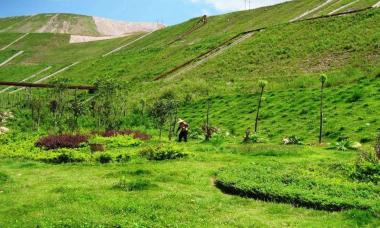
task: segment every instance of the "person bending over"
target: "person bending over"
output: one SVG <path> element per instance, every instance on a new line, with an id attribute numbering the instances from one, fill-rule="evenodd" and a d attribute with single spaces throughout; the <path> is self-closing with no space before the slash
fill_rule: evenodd
<path id="1" fill-rule="evenodd" d="M 180 118 L 178 122 L 179 126 L 177 130 L 177 135 L 179 131 L 179 137 L 178 141 L 181 142 L 182 142 L 183 139 L 185 143 L 186 142 L 187 142 L 189 126 L 184 120 L 181 119 Z"/>

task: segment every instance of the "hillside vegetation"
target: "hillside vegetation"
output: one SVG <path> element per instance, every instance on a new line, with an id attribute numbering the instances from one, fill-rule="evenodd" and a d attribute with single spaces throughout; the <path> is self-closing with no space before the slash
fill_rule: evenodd
<path id="1" fill-rule="evenodd" d="M 70 32 L 76 33 L 83 24 L 88 34 L 97 35 L 89 18 L 63 14 L 50 14 L 0 19 L 0 65 L 18 53 L 23 53 L 0 67 L 0 81 L 49 82 L 50 89 L 21 89 L 4 86 L 0 88 L 0 206 L 0 227 L 334 227 L 380 227 L 380 221 L 380 30 L 380 8 L 370 8 L 376 0 L 296 0 L 273 6 L 209 17 L 200 17 L 153 32 L 143 32 L 120 38 L 79 44 L 70 44 L 70 34 L 48 33 L 50 28 L 40 29 L 51 21 L 74 20 Z M 180 136 L 186 136 L 185 128 L 189 127 L 187 143 L 176 142 L 178 125 L 183 126 Z M 88 86 L 67 88 L 68 84 Z M 328 16 L 332 12 L 345 14 Z M 185 119 L 188 125 L 177 118 Z"/>

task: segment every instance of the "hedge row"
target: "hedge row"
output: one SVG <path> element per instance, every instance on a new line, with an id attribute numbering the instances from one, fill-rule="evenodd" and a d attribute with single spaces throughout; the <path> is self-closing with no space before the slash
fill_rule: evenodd
<path id="1" fill-rule="evenodd" d="M 320 167 L 311 165 L 305 166 L 294 163 L 283 164 L 272 162 L 257 164 L 247 164 L 237 167 L 227 168 L 220 171 L 217 175 L 215 185 L 220 189 L 226 193 L 267 201 L 288 203 L 298 207 L 303 207 L 331 211 L 337 211 L 355 208 L 365 210 L 379 210 L 380 200 L 380 186 L 371 182 L 357 182 L 345 177 L 339 170 L 333 170 L 332 166 Z"/>

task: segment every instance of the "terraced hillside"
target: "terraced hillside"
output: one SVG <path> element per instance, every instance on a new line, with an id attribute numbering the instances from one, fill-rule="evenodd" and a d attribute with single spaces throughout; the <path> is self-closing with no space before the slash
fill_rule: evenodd
<path id="1" fill-rule="evenodd" d="M 273 99 L 266 105 L 274 109 L 264 114 L 263 130 L 275 140 L 291 132 L 284 129 L 292 129 L 310 139 L 314 138 L 316 131 L 313 120 L 317 111 L 301 111 L 305 100 L 315 101 L 320 73 L 326 73 L 330 79 L 328 85 L 331 89 L 343 87 L 350 91 L 358 86 L 363 87 L 360 83 L 376 83 L 379 70 L 379 32 L 377 26 L 380 14 L 378 9 L 368 9 L 351 14 L 301 21 L 309 18 L 328 14 L 336 10 L 336 13 L 367 8 L 374 5 L 377 1 L 360 1 L 343 8 L 345 1 L 311 1 L 293 1 L 273 6 L 247 11 L 237 12 L 207 18 L 207 23 L 190 33 L 186 32 L 198 23 L 201 18 L 195 18 L 184 23 L 166 28 L 138 39 L 139 36 L 80 45 L 67 44 L 68 37 L 63 35 L 31 34 L 8 49 L 8 53 L 4 52 L 4 59 L 20 50 L 26 50 L 25 54 L 21 55 L 0 69 L 0 78 L 18 81 L 51 65 L 54 67 L 39 77 L 43 78 L 69 65 L 69 69 L 48 79 L 65 78 L 74 83 L 92 83 L 96 77 L 109 76 L 129 82 L 131 96 L 137 100 L 144 98 L 151 99 L 168 90 L 175 91 L 180 98 L 192 101 L 181 109 L 181 115 L 187 118 L 196 126 L 200 126 L 203 121 L 204 91 L 209 89 L 216 103 L 229 100 L 237 105 L 235 109 L 216 105 L 212 116 L 214 124 L 238 135 L 253 123 L 251 116 L 255 113 L 254 102 L 256 98 L 257 81 L 264 78 L 270 82 L 268 88 Z M 365 125 L 365 131 L 348 128 L 343 128 L 339 134 L 347 134 L 359 140 L 371 137 L 376 128 L 376 112 L 370 111 L 358 122 Z M 376 87 L 367 87 L 366 92 L 362 90 L 355 92 L 362 95 L 350 107 L 370 106 L 373 111 L 379 108 L 374 96 L 364 96 L 364 94 L 376 94 Z M 305 123 L 294 120 L 298 112 L 302 112 L 306 120 L 310 121 L 308 129 L 299 130 Z M 337 136 L 336 129 L 342 128 L 335 119 L 339 117 L 337 113 L 331 115 L 333 138 Z M 113 54 L 103 57 L 104 52 L 135 40 L 130 45 Z M 281 104 L 287 96 L 279 95 L 286 90 L 285 94 L 293 94 L 294 103 Z M 336 101 L 332 105 L 345 113 L 347 103 Z M 11 33 L 12 39 L 4 35 L 4 44 L 17 37 Z M 276 106 L 281 106 L 282 114 L 281 119 L 275 110 Z M 42 52 L 37 52 L 38 48 L 47 48 Z M 301 105 L 298 109 L 293 110 L 292 106 Z M 276 131 L 267 130 L 275 125 Z M 223 115 L 232 110 L 233 115 Z M 282 113 L 287 110 L 294 111 L 287 114 Z M 247 100 L 239 99 L 243 97 L 252 97 Z"/>
<path id="2" fill-rule="evenodd" d="M 380 227 L 380 29 L 380 7 L 370 7 L 380 3 L 370 0 L 296 0 L 269 7 L 209 17 L 200 17 L 153 32 L 144 32 L 108 40 L 77 44 L 70 43 L 71 34 L 0 32 L 0 80 L 56 84 L 38 88 L 0 87 L 0 227 Z M 1 26 L 14 29 L 25 24 L 27 18 L 1 19 Z M 178 143 L 174 132 L 178 125 L 187 128 L 178 118 L 184 119 L 189 125 L 188 143 L 181 143 L 186 131 L 181 132 Z M 77 83 L 91 86 L 72 86 Z"/>

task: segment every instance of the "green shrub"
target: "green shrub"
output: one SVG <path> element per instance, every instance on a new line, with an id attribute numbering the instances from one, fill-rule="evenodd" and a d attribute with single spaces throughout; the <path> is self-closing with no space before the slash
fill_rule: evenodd
<path id="1" fill-rule="evenodd" d="M 365 210 L 369 209 L 377 210 L 378 200 L 380 196 L 380 187 L 371 183 L 358 182 L 350 180 L 348 176 L 342 175 L 346 172 L 339 169 L 335 170 L 331 164 L 325 163 L 314 164 L 306 163 L 283 163 L 269 161 L 257 163 L 245 164 L 234 167 L 229 167 L 221 170 L 217 173 L 216 182 L 216 186 L 225 192 L 268 201 L 282 202 L 304 207 L 332 211 L 336 211 L 355 208 Z"/>
<path id="2" fill-rule="evenodd" d="M 341 140 L 343 141 L 339 141 L 332 144 L 332 145 L 328 148 L 337 150 L 342 151 L 346 151 L 352 149 L 354 149 L 353 146 L 354 143 L 348 140 Z"/>
<path id="3" fill-rule="evenodd" d="M 350 174 L 350 177 L 355 180 L 365 182 L 372 182 L 376 184 L 380 182 L 380 165 L 379 160 L 376 155 L 375 153 L 367 152 L 362 152 L 359 157 L 359 158 Z"/>
<path id="4" fill-rule="evenodd" d="M 188 155 L 187 154 L 182 152 L 175 148 L 171 146 L 165 146 L 159 145 L 161 146 L 153 147 L 148 147 L 140 151 L 139 154 L 141 157 L 145 157 L 149 160 L 157 160 L 155 161 L 170 160 L 177 159 L 186 157 Z"/>
<path id="5" fill-rule="evenodd" d="M 115 183 L 113 187 L 116 189 L 120 189 L 121 190 L 130 192 L 131 191 L 140 191 L 149 189 L 156 186 L 157 185 L 153 184 L 148 180 L 143 180 L 129 181 L 125 179 L 122 179 Z"/>
<path id="6" fill-rule="evenodd" d="M 9 176 L 4 173 L 0 172 L 0 185 L 4 183 L 9 180 Z"/>
<path id="7" fill-rule="evenodd" d="M 303 144 L 303 139 L 300 137 L 293 135 L 294 136 L 286 137 L 283 139 L 283 144 L 286 145 L 303 145 L 304 143 Z"/>
<path id="8" fill-rule="evenodd" d="M 113 159 L 111 155 L 107 153 L 103 153 L 99 155 L 96 160 L 102 164 L 104 164 L 112 162 Z"/>
<path id="9" fill-rule="evenodd" d="M 356 89 L 353 93 L 347 100 L 348 103 L 351 103 L 359 101 L 364 95 L 363 91 L 361 90 Z"/>
<path id="10" fill-rule="evenodd" d="M 89 144 L 100 144 L 107 145 L 107 148 L 113 149 L 111 148 L 130 147 L 136 147 L 141 145 L 142 143 L 142 141 L 138 139 L 134 139 L 132 136 L 128 136 L 118 135 L 119 136 L 109 137 L 105 137 L 97 136 L 90 140 Z"/>
<path id="11" fill-rule="evenodd" d="M 54 155 L 51 157 L 42 157 L 41 160 L 48 163 L 58 164 L 73 163 L 79 163 L 85 161 L 85 159 L 79 156 L 75 156 L 74 153 L 68 152 L 61 152 L 63 153 L 58 153 Z"/>
<path id="12" fill-rule="evenodd" d="M 268 138 L 266 136 L 258 134 L 253 134 L 255 135 L 252 135 L 248 141 L 245 142 L 247 143 L 265 143 L 269 142 Z"/>
<path id="13" fill-rule="evenodd" d="M 120 163 L 124 163 L 130 161 L 131 159 L 131 157 L 127 154 L 120 154 L 116 156 L 116 161 Z"/>

